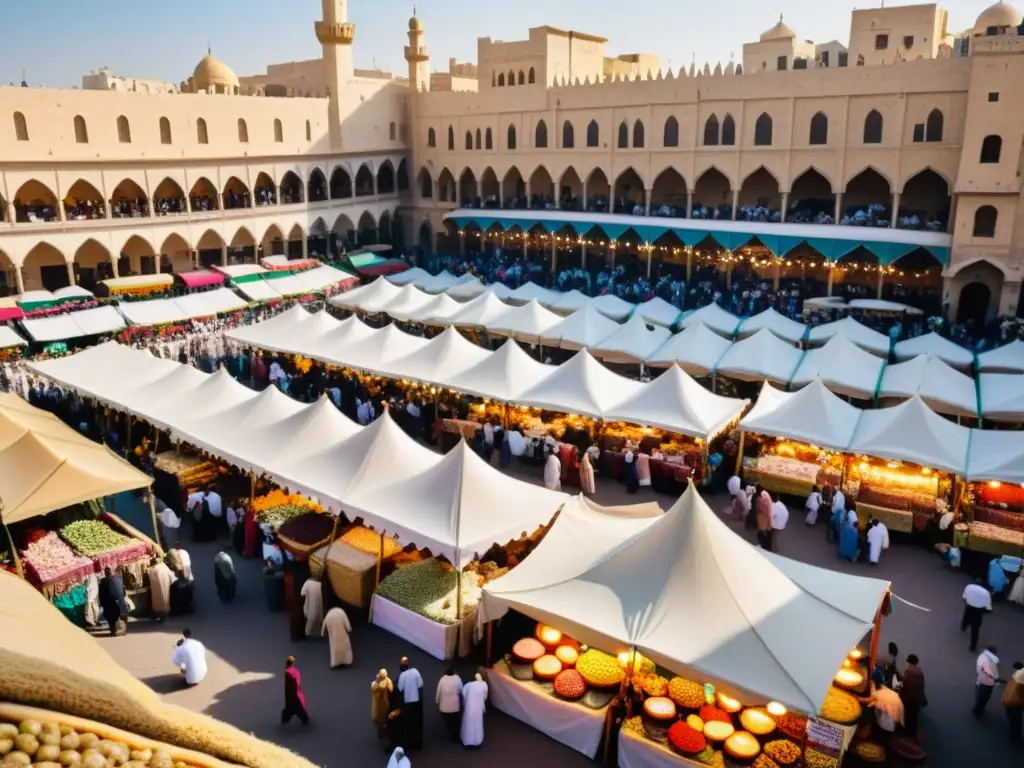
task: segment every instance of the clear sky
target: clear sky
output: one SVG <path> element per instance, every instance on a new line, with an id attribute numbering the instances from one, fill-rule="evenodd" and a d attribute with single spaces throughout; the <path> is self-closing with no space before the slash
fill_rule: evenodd
<path id="1" fill-rule="evenodd" d="M 23 70 L 31 86 L 69 87 L 80 84 L 81 75 L 104 65 L 119 75 L 182 82 L 211 45 L 214 53 L 240 75 L 261 73 L 268 64 L 321 56 L 312 25 L 321 15 L 320 0 L 173 0 L 167 3 L 144 0 L 0 0 L 0 83 L 20 82 Z M 445 69 L 449 57 L 476 63 L 476 38 L 525 40 L 528 28 L 545 24 L 607 37 L 609 55 L 640 52 L 659 55 L 663 67 L 679 68 L 695 57 L 699 65 L 741 58 L 743 41 L 753 41 L 776 22 L 780 13 L 800 37 L 820 42 L 836 39 L 848 42 L 850 0 L 415 0 L 419 17 L 423 20 L 434 69 Z M 349 17 L 357 26 L 355 57 L 357 68 L 377 67 L 404 75 L 406 68 L 402 52 L 414 0 L 349 0 Z M 994 0 L 947 0 L 940 5 L 950 11 L 950 32 L 971 28 L 978 14 Z"/>

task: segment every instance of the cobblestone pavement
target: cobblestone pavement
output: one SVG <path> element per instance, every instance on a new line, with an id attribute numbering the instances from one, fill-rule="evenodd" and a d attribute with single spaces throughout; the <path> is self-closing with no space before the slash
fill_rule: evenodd
<path id="1" fill-rule="evenodd" d="M 322 766 L 384 767 L 388 762 L 369 721 L 369 686 L 378 668 L 386 667 L 395 676 L 400 656 L 407 655 L 423 674 L 427 693 L 425 749 L 412 757 L 415 768 L 438 768 L 466 763 L 468 753 L 445 740 L 441 719 L 432 706 L 433 689 L 445 666 L 399 639 L 361 621 L 353 621 L 354 666 L 329 671 L 326 640 L 290 641 L 286 616 L 267 611 L 259 562 L 236 561 L 240 580 L 237 600 L 225 606 L 216 599 L 212 571 L 213 545 L 185 544 L 192 556 L 197 585 L 197 615 L 160 624 L 133 622 L 127 637 L 99 639 L 121 664 L 169 701 L 208 714 L 299 752 Z M 911 652 L 920 656 L 930 702 L 921 719 L 930 768 L 968 765 L 1005 766 L 1024 764 L 1024 747 L 1010 744 L 999 688 L 982 719 L 972 718 L 975 657 L 959 627 L 962 606 L 960 595 L 969 576 L 950 569 L 933 552 L 895 539 L 877 567 L 840 561 L 826 539 L 824 524 L 810 529 L 803 524 L 802 510 L 795 510 L 777 548 L 782 554 L 823 567 L 892 580 L 896 595 L 926 611 L 895 601 L 893 615 L 884 621 L 881 651 L 890 640 L 899 644 L 901 659 Z M 494 768 L 525 764 L 571 768 L 591 764 L 588 759 L 497 711 L 487 716 L 485 746 L 472 757 Z M 1009 676 L 1013 660 L 1024 659 L 1024 609 L 1000 603 L 981 629 L 981 644 L 998 646 L 1003 676 Z M 186 624 L 207 647 L 210 672 L 203 684 L 191 690 L 178 690 L 180 677 L 169 663 L 173 646 Z M 297 656 L 313 721 L 309 727 L 278 725 L 283 696 L 282 669 L 287 655 Z M 645 489 L 629 497 L 619 485 L 599 480 L 596 501 L 607 504 L 656 500 L 666 509 L 674 500 Z M 117 508 L 146 531 L 147 510 L 124 499 Z M 537 483 L 540 470 L 520 469 L 515 474 Z M 792 643 L 813 643 L 813 632 L 794 634 Z M 725 509 L 726 500 L 714 496 L 712 506 Z M 461 667 L 464 679 L 474 671 L 471 663 Z"/>

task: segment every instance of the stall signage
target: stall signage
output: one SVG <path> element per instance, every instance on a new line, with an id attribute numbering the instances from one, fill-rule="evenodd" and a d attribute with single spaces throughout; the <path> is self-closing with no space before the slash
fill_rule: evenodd
<path id="1" fill-rule="evenodd" d="M 838 727 L 821 719 L 810 718 L 807 725 L 807 746 L 813 748 L 818 751 L 838 758 L 842 751 L 844 740 L 844 732 Z"/>

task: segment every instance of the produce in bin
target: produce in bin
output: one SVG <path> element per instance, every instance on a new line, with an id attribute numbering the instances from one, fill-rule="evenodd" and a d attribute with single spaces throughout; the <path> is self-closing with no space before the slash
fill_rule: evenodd
<path id="1" fill-rule="evenodd" d="M 616 658 L 595 649 L 588 649 L 577 659 L 576 668 L 586 683 L 590 686 L 598 688 L 609 688 L 619 685 L 623 680 L 625 675 Z"/>
<path id="2" fill-rule="evenodd" d="M 449 625 L 457 623 L 456 612 L 458 600 L 456 571 L 433 558 L 399 568 L 382 581 L 377 591 L 380 596 L 405 608 L 438 623 Z M 474 572 L 462 572 L 461 619 L 471 615 L 478 606 L 482 593 L 479 576 Z"/>
<path id="3" fill-rule="evenodd" d="M 512 649 L 512 655 L 515 661 L 519 663 L 527 663 L 531 664 L 540 658 L 545 654 L 545 649 L 543 645 L 534 638 L 523 638 L 515 643 Z"/>
<path id="4" fill-rule="evenodd" d="M 556 694 L 565 699 L 574 701 L 583 697 L 586 692 L 586 686 L 580 674 L 575 669 L 566 669 L 559 673 L 554 681 L 554 689 Z"/>
<path id="5" fill-rule="evenodd" d="M 755 707 L 746 709 L 740 714 L 740 721 L 743 728 L 756 736 L 765 736 L 776 730 L 777 726 L 775 719 L 764 709 Z"/>
<path id="6" fill-rule="evenodd" d="M 703 735 L 680 720 L 669 727 L 667 733 L 668 743 L 674 750 L 682 754 L 690 756 L 695 755 L 703 751 L 707 745 Z"/>
<path id="7" fill-rule="evenodd" d="M 569 645 L 561 645 L 555 650 L 555 655 L 565 668 L 570 668 L 574 667 L 578 659 L 579 653 L 576 647 Z"/>
<path id="8" fill-rule="evenodd" d="M 547 655 L 540 656 L 533 664 L 533 670 L 535 679 L 545 681 L 551 681 L 555 679 L 562 670 L 561 662 L 553 655 Z"/>
<path id="9" fill-rule="evenodd" d="M 381 535 L 367 528 L 360 526 L 356 526 L 347 531 L 340 540 L 356 549 L 378 557 L 381 550 Z M 383 557 L 388 558 L 403 550 L 401 546 L 393 537 L 384 536 Z"/>
<path id="10" fill-rule="evenodd" d="M 267 525 L 275 530 L 291 519 L 313 512 L 324 512 L 321 507 L 300 494 L 286 494 L 283 490 L 276 489 L 265 495 L 253 500 L 253 509 L 258 523 Z"/>
<path id="11" fill-rule="evenodd" d="M 95 557 L 108 552 L 133 545 L 136 541 L 116 531 L 103 522 L 91 520 L 80 520 L 65 526 L 60 530 L 60 537 L 78 552 L 88 557 Z"/>
<path id="12" fill-rule="evenodd" d="M 51 584 L 57 582 L 76 582 L 84 579 L 95 570 L 92 560 L 75 552 L 54 532 L 50 532 L 30 544 L 22 553 L 22 558 L 30 576 L 35 578 L 40 585 Z"/>
<path id="13" fill-rule="evenodd" d="M 277 530 L 278 540 L 286 548 L 297 554 L 308 555 L 329 541 L 335 526 L 335 520 L 332 516 L 316 513 L 307 513 L 292 518 L 283 523 Z"/>
<path id="14" fill-rule="evenodd" d="M 669 681 L 668 695 L 677 705 L 685 709 L 698 710 L 705 702 L 705 691 L 703 686 L 680 677 L 674 677 Z"/>
<path id="15" fill-rule="evenodd" d="M 704 724 L 702 731 L 706 739 L 710 742 L 720 745 L 731 736 L 735 733 L 735 728 L 731 722 L 726 722 L 714 720 Z"/>
<path id="16" fill-rule="evenodd" d="M 828 691 L 820 713 L 823 718 L 841 725 L 847 725 L 857 722 L 860 718 L 862 711 L 862 705 L 854 696 L 833 686 Z"/>
<path id="17" fill-rule="evenodd" d="M 761 751 L 761 746 L 757 738 L 752 734 L 746 731 L 737 731 L 728 738 L 724 744 L 724 751 L 730 757 L 737 760 L 752 760 L 756 758 Z"/>
<path id="18" fill-rule="evenodd" d="M 764 753 L 780 765 L 792 765 L 800 759 L 802 753 L 800 748 L 792 742 L 787 739 L 778 739 L 767 743 L 764 747 Z"/>

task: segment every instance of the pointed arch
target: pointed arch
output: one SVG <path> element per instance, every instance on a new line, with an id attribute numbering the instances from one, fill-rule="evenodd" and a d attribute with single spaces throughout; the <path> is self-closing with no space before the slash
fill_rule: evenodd
<path id="1" fill-rule="evenodd" d="M 904 229 L 917 229 L 944 232 L 947 228 L 951 203 L 949 181 L 929 166 L 908 178 L 902 189 L 897 227 Z"/>
<path id="2" fill-rule="evenodd" d="M 433 180 L 428 170 L 425 166 L 420 169 L 418 176 L 418 186 L 420 193 L 420 198 L 425 199 L 433 199 Z"/>
<path id="3" fill-rule="evenodd" d="M 810 122 L 808 143 L 813 146 L 823 146 L 828 144 L 828 118 L 824 113 L 819 111 L 813 115 Z"/>
<path id="4" fill-rule="evenodd" d="M 357 236 L 359 245 L 375 245 L 378 241 L 378 230 L 377 223 L 370 211 L 365 211 L 360 217 L 358 224 Z"/>
<path id="5" fill-rule="evenodd" d="M 421 251 L 425 254 L 429 254 L 433 252 L 434 248 L 434 242 L 433 231 L 431 226 L 429 220 L 424 220 L 420 226 L 418 236 L 418 245 Z"/>
<path id="6" fill-rule="evenodd" d="M 582 207 L 582 180 L 576 171 L 572 166 L 568 166 L 562 174 L 558 182 L 558 188 L 559 204 L 562 210 L 580 210 Z"/>
<path id="7" fill-rule="evenodd" d="M 328 200 L 328 189 L 326 177 L 320 168 L 314 167 L 310 172 L 307 186 L 308 190 L 307 197 L 310 202 L 322 202 Z"/>
<path id="8" fill-rule="evenodd" d="M 283 123 L 279 118 L 275 118 L 273 123 L 274 143 L 283 143 L 284 139 L 283 134 Z"/>
<path id="9" fill-rule="evenodd" d="M 935 107 L 929 114 L 926 120 L 925 129 L 925 141 L 930 143 L 935 142 L 941 142 L 943 138 L 944 118 L 942 111 Z"/>
<path id="10" fill-rule="evenodd" d="M 651 190 L 651 214 L 681 218 L 686 216 L 687 204 L 687 184 L 682 175 L 674 167 L 667 167 L 656 177 Z"/>
<path id="11" fill-rule="evenodd" d="M 367 163 L 363 163 L 357 170 L 355 180 L 355 197 L 372 196 L 374 193 L 374 176 Z"/>
<path id="12" fill-rule="evenodd" d="M 347 170 L 342 166 L 336 166 L 331 173 L 329 188 L 330 196 L 331 200 L 350 198 L 353 196 L 353 188 L 351 176 Z"/>
<path id="13" fill-rule="evenodd" d="M 116 126 L 119 143 L 126 144 L 131 144 L 131 133 L 129 121 L 126 116 L 122 115 L 116 119 Z"/>
<path id="14" fill-rule="evenodd" d="M 54 290 L 68 285 L 68 279 L 66 265 L 68 261 L 64 254 L 48 242 L 40 241 L 32 247 L 26 255 L 21 266 L 22 272 L 25 278 L 25 286 L 27 290 L 43 289 L 48 290 Z M 49 269 L 43 270 L 47 267 L 60 267 L 60 269 Z M 37 280 L 34 275 L 39 275 Z"/>
<path id="15" fill-rule="evenodd" d="M 329 232 L 325 221 L 323 217 L 317 217 L 310 226 L 308 235 L 320 237 L 324 236 Z"/>
<path id="16" fill-rule="evenodd" d="M 507 150 L 512 151 L 516 150 L 517 138 L 516 128 L 514 124 L 509 124 L 507 132 Z"/>
<path id="17" fill-rule="evenodd" d="M 109 264 L 113 256 L 105 245 L 90 237 L 78 247 L 72 257 L 71 262 L 79 267 L 81 271 L 90 270 L 95 274 L 99 272 L 101 264 Z M 129 238 L 137 259 L 146 252 L 152 253 L 152 246 L 140 238 Z M 66 284 L 68 275 L 60 275 L 60 281 Z M 59 270 L 55 273 L 59 275 Z"/>
<path id="18" fill-rule="evenodd" d="M 548 203 L 553 203 L 555 199 L 555 194 L 554 183 L 551 175 L 544 165 L 540 165 L 533 172 L 530 177 L 529 191 L 532 197 L 528 205 L 532 208 L 546 208 Z"/>
<path id="19" fill-rule="evenodd" d="M 397 191 L 400 193 L 405 193 L 409 191 L 410 187 L 408 163 L 406 158 L 402 158 L 396 172 L 396 181 Z"/>
<path id="20" fill-rule="evenodd" d="M 617 138 L 617 148 L 622 149 L 628 148 L 629 144 L 629 131 L 627 122 L 624 120 L 618 125 Z"/>
<path id="21" fill-rule="evenodd" d="M 485 134 L 484 149 L 488 151 L 493 150 L 493 135 L 492 128 L 486 127 Z"/>
<path id="22" fill-rule="evenodd" d="M 29 141 L 29 136 L 26 118 L 22 112 L 17 111 L 13 113 L 13 120 L 16 140 L 20 142 L 25 142 Z"/>
<path id="23" fill-rule="evenodd" d="M 568 149 L 570 148 L 574 148 L 575 144 L 574 135 L 574 127 L 571 121 L 567 119 L 564 121 L 562 129 L 562 148 Z"/>
<path id="24" fill-rule="evenodd" d="M 589 148 L 595 148 L 600 146 L 600 129 L 597 121 L 592 119 L 588 124 L 587 129 L 586 146 Z"/>
<path id="25" fill-rule="evenodd" d="M 256 239 L 252 233 L 245 225 L 239 227 L 233 236 L 229 244 L 229 248 L 234 248 L 255 247 L 256 243 Z"/>
<path id="26" fill-rule="evenodd" d="M 238 141 L 241 143 L 249 143 L 249 135 L 246 121 L 242 118 L 238 118 L 237 123 L 237 127 Z"/>
<path id="27" fill-rule="evenodd" d="M 222 191 L 223 205 L 224 209 L 237 209 L 249 207 L 250 202 L 249 187 L 237 177 L 231 176 L 225 184 Z"/>
<path id="28" fill-rule="evenodd" d="M 68 188 L 63 201 L 67 220 L 82 219 L 102 219 L 106 217 L 106 213 L 102 194 L 89 182 L 83 179 L 78 179 Z"/>
<path id="29" fill-rule="evenodd" d="M 586 198 L 583 202 L 584 210 L 599 212 L 611 212 L 612 188 L 607 175 L 601 167 L 594 167 L 588 174 L 586 178 Z"/>
<path id="30" fill-rule="evenodd" d="M 718 146 L 720 141 L 720 129 L 719 122 L 715 114 L 711 114 L 707 119 L 704 126 L 703 141 L 703 146 Z"/>
<path id="31" fill-rule="evenodd" d="M 442 202 L 449 202 L 456 203 L 459 201 L 454 176 L 448 168 L 443 168 L 437 180 L 437 199 Z"/>
<path id="32" fill-rule="evenodd" d="M 868 166 L 854 176 L 846 183 L 843 198 L 844 211 L 840 223 L 853 224 L 863 224 L 865 217 L 881 226 L 886 226 L 890 216 L 892 189 L 890 180 L 884 175 L 872 166 Z"/>
<path id="33" fill-rule="evenodd" d="M 731 182 L 721 171 L 714 166 L 710 166 L 698 177 L 694 187 L 694 218 L 714 218 L 714 212 L 719 211 L 724 214 L 726 218 L 731 218 Z M 702 215 L 697 215 L 699 210 Z"/>
<path id="34" fill-rule="evenodd" d="M 679 123 L 675 116 L 670 115 L 665 121 L 663 132 L 663 147 L 668 148 L 674 148 L 679 146 Z"/>
<path id="35" fill-rule="evenodd" d="M 481 129 L 478 127 L 475 132 L 475 144 L 474 146 L 475 150 L 482 150 L 482 138 Z"/>
<path id="36" fill-rule="evenodd" d="M 58 219 L 58 202 L 56 194 L 45 184 L 34 179 L 30 179 L 22 184 L 15 193 L 12 201 L 15 209 L 15 222 L 41 221 L 49 222 Z"/>
<path id="37" fill-rule="evenodd" d="M 469 151 L 473 150 L 473 139 L 472 132 L 468 129 L 465 133 L 465 150 Z"/>
<path id="38" fill-rule="evenodd" d="M 872 109 L 865 118 L 863 133 L 863 144 L 881 144 L 883 140 L 883 135 L 884 123 L 882 115 L 879 111 Z"/>
<path id="39" fill-rule="evenodd" d="M 645 128 L 644 123 L 638 119 L 634 122 L 633 129 L 633 148 L 645 148 Z"/>
<path id="40" fill-rule="evenodd" d="M 195 250 L 200 251 L 208 251 L 219 250 L 225 244 L 223 238 L 216 230 L 211 228 L 206 230 L 195 243 Z"/>
<path id="41" fill-rule="evenodd" d="M 525 75 L 524 71 L 520 70 L 518 73 L 518 77 L 517 81 L 518 85 L 524 85 L 525 83 Z"/>
<path id="42" fill-rule="evenodd" d="M 486 167 L 481 175 L 480 184 L 484 207 L 501 208 L 501 190 L 499 181 L 495 172 L 491 167 Z"/>
<path id="43" fill-rule="evenodd" d="M 479 197 L 476 177 L 472 169 L 466 167 L 460 175 L 458 191 L 459 195 L 458 200 L 462 205 L 470 207 L 478 200 Z"/>
<path id="44" fill-rule="evenodd" d="M 616 178 L 613 191 L 616 213 L 633 213 L 638 206 L 642 211 L 645 205 L 645 190 L 644 181 L 633 167 L 627 167 Z"/>
<path id="45" fill-rule="evenodd" d="M 124 178 L 116 185 L 110 195 L 110 199 L 112 215 L 116 218 L 127 218 L 149 215 L 149 201 L 146 193 L 137 182 L 130 178 Z"/>
<path id="46" fill-rule="evenodd" d="M 498 86 L 501 87 L 505 86 L 505 76 L 503 72 L 498 74 L 497 83 Z"/>
<path id="47" fill-rule="evenodd" d="M 276 186 L 274 181 L 267 172 L 261 171 L 257 175 L 253 184 L 253 188 L 255 195 L 255 202 L 257 206 L 261 206 L 274 205 L 278 203 L 277 197 Z"/>
<path id="48" fill-rule="evenodd" d="M 536 80 L 536 76 L 534 67 L 530 67 L 528 74 L 528 84 L 535 84 Z"/>
<path id="49" fill-rule="evenodd" d="M 537 124 L 535 128 L 535 137 L 534 148 L 548 148 L 548 132 L 546 123 L 542 118 Z"/>
<path id="50" fill-rule="evenodd" d="M 428 128 L 427 140 L 427 144 L 429 148 L 436 148 L 436 132 L 434 128 Z"/>
<path id="51" fill-rule="evenodd" d="M 295 223 L 289 232 L 287 239 L 289 242 L 300 241 L 306 237 L 306 233 L 301 224 Z"/>
<path id="52" fill-rule="evenodd" d="M 280 204 L 298 204 L 304 202 L 304 187 L 298 175 L 294 171 L 288 170 L 281 179 L 280 186 Z"/>
<path id="53" fill-rule="evenodd" d="M 814 223 L 829 224 L 834 223 L 836 198 L 830 180 L 814 167 L 810 167 L 797 176 L 790 186 L 789 209 L 786 214 L 788 223 Z"/>
<path id="54" fill-rule="evenodd" d="M 205 145 L 209 143 L 209 138 L 207 124 L 204 118 L 198 118 L 196 125 L 197 131 L 197 143 Z"/>
<path id="55" fill-rule="evenodd" d="M 160 254 L 170 254 L 182 252 L 190 252 L 192 248 L 189 242 L 181 235 L 177 233 L 171 233 L 165 238 L 160 247 Z"/>
<path id="56" fill-rule="evenodd" d="M 735 146 L 736 142 L 736 133 L 735 122 L 733 118 L 730 114 L 726 114 L 722 121 L 721 146 Z"/>
<path id="57" fill-rule="evenodd" d="M 389 160 L 385 160 L 378 169 L 377 174 L 377 194 L 383 195 L 386 194 L 393 194 L 395 191 L 395 174 L 393 166 Z"/>
<path id="58" fill-rule="evenodd" d="M 331 231 L 341 239 L 351 242 L 355 231 L 355 225 L 347 214 L 343 213 L 337 217 L 332 226 Z"/>
<path id="59" fill-rule="evenodd" d="M 991 134 L 984 137 L 982 144 L 979 161 L 982 164 L 999 164 L 1001 156 L 1002 140 L 1000 135 Z"/>
<path id="60" fill-rule="evenodd" d="M 993 205 L 982 205 L 975 210 L 973 221 L 972 237 L 994 238 L 998 221 L 998 211 Z"/>
<path id="61" fill-rule="evenodd" d="M 767 211 L 767 220 L 778 220 L 780 212 L 781 204 L 780 186 L 776 177 L 765 166 L 760 166 L 746 177 L 741 184 L 738 200 L 738 207 L 737 215 L 740 220 L 764 220 Z"/>
<path id="62" fill-rule="evenodd" d="M 73 123 L 76 143 L 81 144 L 89 144 L 88 128 L 85 119 L 80 115 L 75 115 Z"/>
<path id="63" fill-rule="evenodd" d="M 213 184 L 205 177 L 200 177 L 193 184 L 189 192 L 190 207 L 193 212 L 198 212 L 216 210 L 220 209 L 220 196 Z"/>
<path id="64" fill-rule="evenodd" d="M 525 199 L 526 194 L 525 189 L 525 183 L 521 173 L 514 165 L 505 174 L 502 180 L 502 197 L 503 207 L 514 208 L 526 207 L 527 203 Z"/>
<path id="65" fill-rule="evenodd" d="M 773 140 L 773 122 L 771 116 L 766 112 L 760 114 L 755 122 L 754 131 L 754 146 L 772 146 Z"/>
<path id="66" fill-rule="evenodd" d="M 186 213 L 185 195 L 183 190 L 176 180 L 170 177 L 165 177 L 155 187 L 153 193 L 153 213 L 157 216 Z"/>

